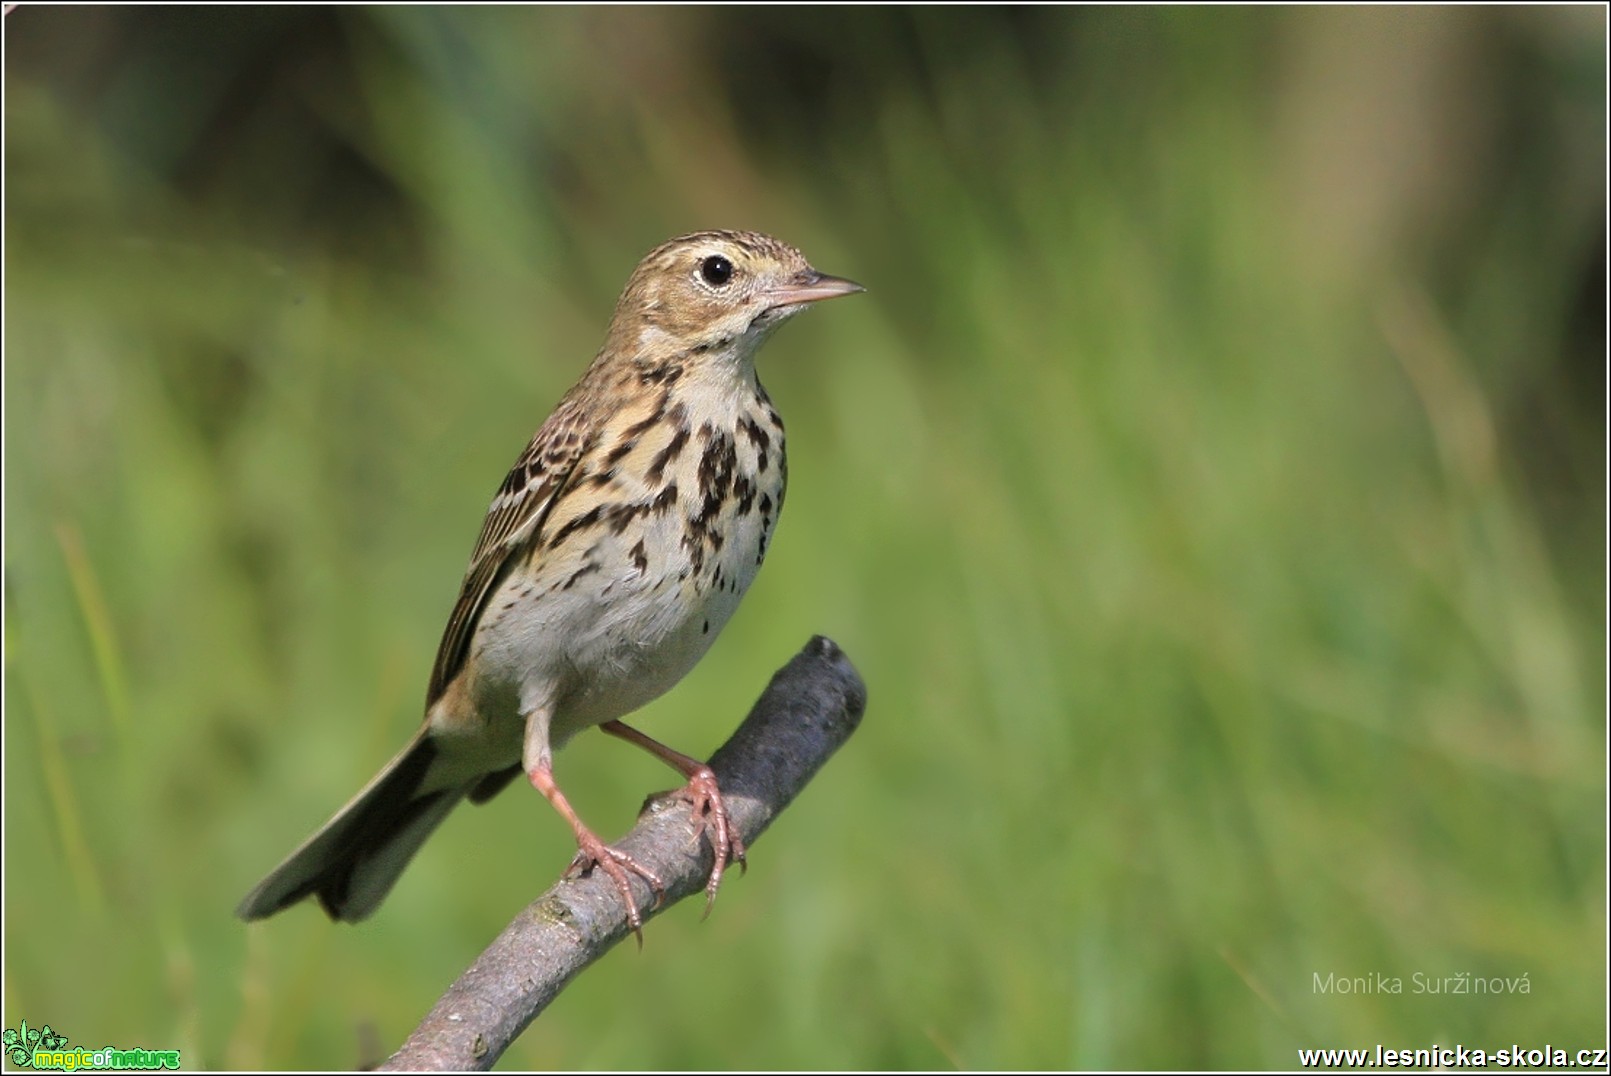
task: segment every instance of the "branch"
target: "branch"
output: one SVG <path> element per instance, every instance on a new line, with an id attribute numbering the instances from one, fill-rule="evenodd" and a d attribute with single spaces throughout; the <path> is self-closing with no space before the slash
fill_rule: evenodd
<path id="1" fill-rule="evenodd" d="M 597 869 L 587 878 L 564 878 L 520 914 L 453 985 L 380 1071 L 486 1070 L 575 976 L 629 934 L 623 902 L 608 875 Z M 750 846 L 859 724 L 867 699 L 864 685 L 848 658 L 831 640 L 817 635 L 774 677 L 741 726 L 710 760 L 729 808 L 731 820 L 745 844 Z M 691 809 L 684 800 L 650 797 L 635 829 L 615 845 L 657 873 L 666 885 L 666 902 L 651 911 L 652 895 L 639 878 L 632 878 L 645 919 L 703 888 L 713 860 L 708 840 L 691 843 Z"/>

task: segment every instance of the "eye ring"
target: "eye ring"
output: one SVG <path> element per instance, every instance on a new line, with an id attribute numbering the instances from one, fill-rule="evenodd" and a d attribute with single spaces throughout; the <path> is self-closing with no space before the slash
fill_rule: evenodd
<path id="1" fill-rule="evenodd" d="M 723 287 L 730 282 L 734 272 L 734 267 L 730 260 L 724 256 L 718 254 L 708 256 L 701 261 L 699 268 L 701 276 L 706 283 L 715 287 Z"/>

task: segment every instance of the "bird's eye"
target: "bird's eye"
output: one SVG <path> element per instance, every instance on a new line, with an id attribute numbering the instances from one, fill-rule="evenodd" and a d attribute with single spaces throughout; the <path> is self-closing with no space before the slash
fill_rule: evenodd
<path id="1" fill-rule="evenodd" d="M 720 287 L 726 285 L 731 278 L 734 270 L 732 263 L 725 257 L 720 255 L 712 255 L 703 259 L 700 265 L 700 271 L 704 280 L 712 286 Z"/>

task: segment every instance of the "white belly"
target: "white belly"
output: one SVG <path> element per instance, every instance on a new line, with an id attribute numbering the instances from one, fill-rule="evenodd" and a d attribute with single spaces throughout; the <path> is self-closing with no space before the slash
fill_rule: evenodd
<path id="1" fill-rule="evenodd" d="M 672 519 L 641 534 L 648 566 L 640 569 L 632 547 L 611 535 L 600 559 L 616 568 L 593 598 L 570 601 L 562 649 L 565 662 L 580 675 L 557 704 L 551 735 L 555 748 L 576 731 L 629 714 L 670 689 L 699 661 L 732 615 L 758 570 L 763 532 L 755 515 L 724 528 L 721 550 L 698 570 L 684 545 L 682 524 Z"/>

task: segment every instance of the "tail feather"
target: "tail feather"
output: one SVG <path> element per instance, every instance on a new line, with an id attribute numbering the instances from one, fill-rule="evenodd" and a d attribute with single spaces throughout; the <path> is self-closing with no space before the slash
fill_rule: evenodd
<path id="1" fill-rule="evenodd" d="M 247 921 L 264 918 L 313 895 L 333 920 L 357 922 L 373 913 L 421 845 L 465 794 L 467 787 L 443 787 L 421 792 L 438 751 L 424 729 L 356 796 L 247 895 L 237 909 L 237 915 Z"/>

